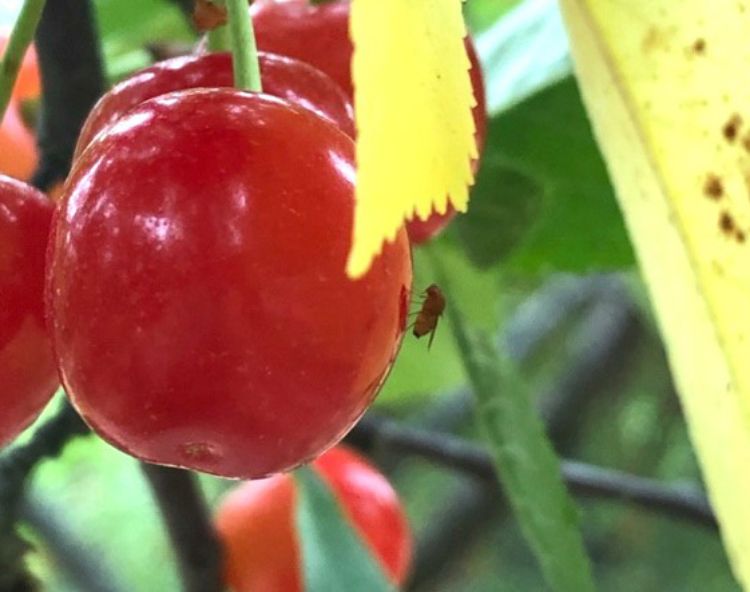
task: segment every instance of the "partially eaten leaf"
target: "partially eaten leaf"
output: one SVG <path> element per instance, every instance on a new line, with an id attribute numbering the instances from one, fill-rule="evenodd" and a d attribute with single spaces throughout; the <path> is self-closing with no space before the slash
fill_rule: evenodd
<path id="1" fill-rule="evenodd" d="M 353 239 L 347 269 L 349 276 L 358 277 L 364 274 L 386 240 L 392 240 L 405 221 L 416 214 L 425 219 L 433 208 L 443 214 L 451 202 L 458 211 L 465 211 L 468 203 L 468 188 L 473 179 L 470 163 L 477 155 L 471 109 L 475 104 L 469 76 L 470 64 L 463 41 L 466 34 L 460 0 L 352 0 L 350 33 L 354 42 L 353 73 L 357 130 L 357 159 L 358 171 Z"/>

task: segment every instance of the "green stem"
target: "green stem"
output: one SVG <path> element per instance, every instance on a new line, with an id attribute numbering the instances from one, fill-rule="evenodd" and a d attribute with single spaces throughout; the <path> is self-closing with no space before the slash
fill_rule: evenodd
<path id="1" fill-rule="evenodd" d="M 26 52 L 32 40 L 45 4 L 45 0 L 25 0 L 10 36 L 3 58 L 0 64 L 0 121 L 2 121 L 5 112 L 9 103 L 13 88 L 21 65 Z"/>
<path id="2" fill-rule="evenodd" d="M 489 334 L 468 328 L 457 303 L 452 299 L 451 278 L 434 247 L 426 247 L 432 269 L 448 301 L 445 314 L 452 327 L 461 358 L 474 391 L 478 424 L 492 454 L 496 471 L 524 534 L 539 562 L 545 579 L 556 592 L 595 592 L 590 562 L 587 556 L 577 518 L 577 510 L 563 482 L 559 460 L 532 403 L 527 384 L 520 375 L 505 351 L 495 345 Z"/>
<path id="3" fill-rule="evenodd" d="M 233 67 L 235 87 L 245 90 L 261 92 L 262 88 L 256 43 L 251 20 L 248 11 L 247 0 L 226 0 L 228 13 L 230 36 L 233 58 Z"/>

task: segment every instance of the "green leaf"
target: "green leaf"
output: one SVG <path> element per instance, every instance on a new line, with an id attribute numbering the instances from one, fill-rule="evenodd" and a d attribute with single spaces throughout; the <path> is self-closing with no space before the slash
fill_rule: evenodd
<path id="1" fill-rule="evenodd" d="M 458 217 L 454 223 L 458 235 L 473 263 L 481 268 L 490 267 L 504 260 L 525 237 L 529 229 L 538 219 L 542 211 L 543 188 L 533 178 L 507 165 L 500 150 L 488 150 L 472 192 L 470 208 L 466 214 Z"/>
<path id="2" fill-rule="evenodd" d="M 299 487 L 299 500 L 296 513 L 297 526 L 300 534 L 305 590 L 312 592 L 391 592 L 395 590 L 360 538 L 343 515 L 340 507 L 325 483 L 310 468 L 302 468 L 294 473 Z"/>
<path id="3" fill-rule="evenodd" d="M 574 80 L 568 77 L 491 120 L 484 160 L 475 191 L 477 199 L 470 209 L 479 203 L 479 211 L 466 216 L 482 217 L 488 209 L 493 212 L 495 228 L 489 220 L 483 227 L 475 222 L 469 233 L 463 233 L 464 246 L 477 265 L 486 265 L 503 254 L 501 237 L 488 236 L 508 233 L 514 248 L 505 261 L 506 270 L 534 274 L 559 271 L 581 272 L 620 268 L 634 264 L 632 248 L 602 159 L 595 142 Z M 529 179 L 508 188 L 508 170 L 520 171 Z M 541 203 L 518 204 L 519 200 L 535 200 L 536 185 L 541 191 Z M 480 244 L 492 245 L 494 240 L 494 253 L 480 253 Z M 507 207 L 498 203 L 493 207 L 488 204 L 493 200 L 510 202 Z"/>
<path id="4" fill-rule="evenodd" d="M 542 568 L 545 578 L 552 588 L 559 592 L 589 592 L 595 590 L 589 562 L 578 525 L 577 511 L 561 477 L 559 461 L 546 435 L 541 421 L 534 409 L 528 388 L 507 356 L 499 351 L 486 334 L 470 334 L 462 316 L 455 305 L 458 301 L 452 297 L 451 282 L 439 257 L 434 257 L 433 262 L 437 278 L 445 293 L 449 304 L 446 310 L 465 367 L 476 396 L 478 421 L 493 457 L 501 482 L 524 534 Z"/>
<path id="5" fill-rule="evenodd" d="M 151 61 L 150 56 L 144 49 L 148 43 L 163 41 L 191 41 L 196 37 L 175 3 L 164 0 L 129 0 L 125 2 L 118 0 L 96 0 L 97 20 L 101 36 L 108 76 L 116 80 L 133 71 L 150 65 Z"/>
<path id="6" fill-rule="evenodd" d="M 634 264 L 633 254 L 604 164 L 594 139 L 575 83 L 572 77 L 568 42 L 556 0 L 525 0 L 506 14 L 475 39 L 486 81 L 488 110 L 496 115 L 491 119 L 483 159 L 468 214 L 457 225 L 464 246 L 475 265 L 485 267 L 506 259 L 508 271 L 531 273 L 563 271 L 581 272 L 620 268 Z"/>

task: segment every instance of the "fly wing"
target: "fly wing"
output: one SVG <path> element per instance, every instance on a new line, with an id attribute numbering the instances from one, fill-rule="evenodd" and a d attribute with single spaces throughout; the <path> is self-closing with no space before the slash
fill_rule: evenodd
<path id="1" fill-rule="evenodd" d="M 421 311 L 417 317 L 414 323 L 413 328 L 413 335 L 418 338 L 422 337 L 431 331 L 432 327 L 430 323 L 428 318 Z"/>
<path id="2" fill-rule="evenodd" d="M 428 350 L 430 349 L 435 336 L 438 325 L 438 318 L 435 318 L 435 323 L 430 333 L 430 335 L 428 343 Z"/>

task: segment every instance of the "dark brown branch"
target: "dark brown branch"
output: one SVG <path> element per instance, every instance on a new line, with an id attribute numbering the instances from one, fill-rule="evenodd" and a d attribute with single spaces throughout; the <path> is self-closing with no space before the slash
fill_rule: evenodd
<path id="1" fill-rule="evenodd" d="M 142 469 L 148 481 L 160 510 L 177 558 L 184 592 L 223 592 L 221 547 L 212 525 L 207 507 L 194 475 L 188 471 L 142 463 Z"/>
<path id="2" fill-rule="evenodd" d="M 689 485 L 667 485 L 652 479 L 572 461 L 563 461 L 561 466 L 564 479 L 573 492 L 578 495 L 623 501 L 678 518 L 686 519 L 711 528 L 717 528 L 716 519 L 704 494 L 700 489 Z M 439 465 L 474 477 L 492 486 L 498 482 L 491 456 L 480 446 L 451 435 L 434 433 L 408 427 L 381 417 L 367 415 L 357 426 L 349 439 L 350 443 L 361 448 L 382 447 L 417 456 Z"/>
<path id="3" fill-rule="evenodd" d="M 86 434 L 89 431 L 76 412 L 66 403 L 55 416 L 38 429 L 30 441 L 7 452 L 0 459 L 0 590 L 19 590 L 31 589 L 31 580 L 25 570 L 23 555 L 26 549 L 26 544 L 17 534 L 15 524 L 27 477 L 37 463 L 46 458 L 58 456 L 72 436 Z"/>
<path id="4" fill-rule="evenodd" d="M 43 89 L 42 106 L 38 132 L 38 142 L 40 149 L 40 165 L 33 178 L 33 184 L 44 190 L 66 177 L 69 170 L 75 145 L 82 125 L 93 105 L 105 89 L 105 83 L 98 39 L 93 19 L 93 12 L 90 0 L 50 0 L 46 4 L 35 38 Z"/>
<path id="5" fill-rule="evenodd" d="M 22 482 L 33 468 L 40 460 L 57 456 L 72 436 L 87 434 L 88 429 L 74 409 L 68 403 L 63 403 L 56 415 L 39 428 L 28 443 L 13 448 L 0 458 L 0 491 L 5 493 L 13 489 L 12 482 Z"/>

